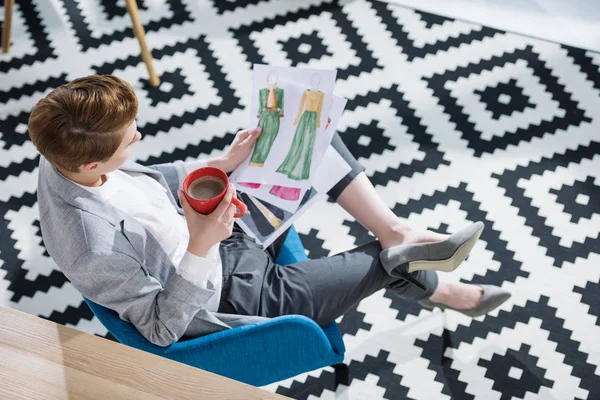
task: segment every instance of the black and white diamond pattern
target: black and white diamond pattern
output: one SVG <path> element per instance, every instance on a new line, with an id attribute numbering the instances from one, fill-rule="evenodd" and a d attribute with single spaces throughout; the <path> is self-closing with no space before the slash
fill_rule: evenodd
<path id="1" fill-rule="evenodd" d="M 494 57 L 491 61 L 485 60 L 470 64 L 457 70 L 435 75 L 429 79 L 429 86 L 440 100 L 454 123 L 477 155 L 486 152 L 494 153 L 495 149 L 504 149 L 508 146 L 548 134 L 553 134 L 557 129 L 565 130 L 572 126 L 578 126 L 583 122 L 590 122 L 590 119 L 572 98 L 565 88 L 538 57 L 532 46 L 527 46 L 523 49 L 518 49 L 510 53 L 505 53 L 500 57 Z M 502 104 L 496 113 L 488 110 L 489 102 L 481 99 L 482 92 L 491 85 L 512 86 L 510 77 L 529 98 L 535 98 L 536 103 L 534 108 L 513 109 L 510 115 L 500 115 L 505 111 L 506 105 Z M 508 106 L 512 102 L 503 96 L 495 100 L 500 103 L 506 102 Z M 516 96 L 523 96 L 522 92 L 517 90 Z"/>
<path id="2" fill-rule="evenodd" d="M 281 40 L 277 42 L 282 45 L 283 49 L 287 54 L 286 58 L 292 61 L 292 66 L 296 66 L 300 63 L 307 65 L 312 60 L 318 60 L 326 56 L 332 57 L 334 55 L 328 51 L 328 47 L 324 44 L 317 31 L 316 30 L 309 34 L 303 34 L 297 38 L 293 37 L 285 41 Z"/>
<path id="3" fill-rule="evenodd" d="M 502 116 L 510 116 L 515 112 L 522 112 L 527 108 L 533 108 L 536 106 L 529 102 L 530 97 L 523 94 L 523 89 L 518 86 L 515 79 L 511 79 L 506 83 L 500 82 L 495 86 L 488 86 L 483 90 L 477 90 L 474 92 L 480 95 L 480 101 L 484 103 L 486 110 L 491 112 L 493 119 L 498 120 Z"/>
<path id="4" fill-rule="evenodd" d="M 576 181 L 571 185 L 564 185 L 559 189 L 552 189 L 549 191 L 557 196 L 557 202 L 563 205 L 564 209 L 571 215 L 571 222 L 578 223 L 583 218 L 589 219 L 598 212 L 593 206 L 599 201 L 600 195 L 600 186 L 597 185 L 593 176 L 588 176 L 584 181 Z"/>
<path id="5" fill-rule="evenodd" d="M 289 13 L 269 19 L 254 22 L 231 30 L 243 50 L 248 62 L 254 63 L 338 70 L 337 77 L 343 79 L 380 68 L 377 61 L 349 17 L 341 8 L 333 7 L 327 2 L 311 5 L 308 9 Z M 289 49 L 295 44 L 299 44 L 295 50 Z"/>
<path id="6" fill-rule="evenodd" d="M 297 399 L 596 399 L 600 385 L 600 249 L 600 119 L 600 54 L 374 1 L 338 2 L 314 0 L 304 2 L 187 0 L 139 0 L 140 13 L 162 85 L 152 89 L 122 0 L 36 0 L 16 3 L 11 53 L 0 58 L 0 303 L 85 331 L 110 337 L 45 251 L 40 233 L 36 194 L 38 156 L 27 135 L 27 119 L 34 103 L 54 87 L 77 77 L 95 73 L 118 75 L 132 83 L 141 103 L 137 123 L 144 137 L 134 148 L 134 159 L 147 164 L 218 155 L 246 123 L 252 63 L 338 69 L 337 94 L 350 99 L 338 129 L 353 154 L 359 159 L 387 205 L 411 225 L 451 233 L 478 219 L 487 226 L 468 260 L 457 271 L 440 276 L 447 280 L 500 285 L 514 294 L 510 301 L 487 316 L 471 319 L 458 313 L 427 310 L 383 290 L 366 299 L 339 320 L 347 349 L 348 380 L 337 384 L 332 367 L 314 371 L 266 387 Z M 296 224 L 311 258 L 326 256 L 372 240 L 372 236 L 335 203 L 321 201 Z"/>
<path id="7" fill-rule="evenodd" d="M 61 0 L 65 13 L 79 43 L 84 51 L 131 37 L 133 33 L 129 15 L 124 11 L 125 6 L 124 1 L 111 1 L 107 0 L 101 1 L 79 2 L 75 0 Z M 148 1 L 148 5 L 142 1 L 138 6 L 140 13 L 140 17 L 144 19 L 144 28 L 146 32 L 153 32 L 165 27 L 171 27 L 189 22 L 194 22 L 186 5 L 180 0 L 172 0 L 168 2 Z"/>
<path id="8" fill-rule="evenodd" d="M 486 377 L 494 382 L 492 388 L 502 393 L 502 399 L 524 398 L 527 393 L 539 393 L 542 387 L 549 388 L 553 388 L 554 382 L 545 378 L 546 370 L 542 368 L 538 367 L 539 358 L 530 354 L 531 346 L 523 344 L 517 351 L 510 349 L 503 355 L 496 353 L 488 360 L 481 358 L 478 365 L 487 368 Z"/>
<path id="9" fill-rule="evenodd" d="M 164 72 L 161 76 L 161 83 L 159 87 L 155 88 L 151 86 L 148 79 L 142 77 L 140 80 L 143 84 L 151 101 L 151 105 L 156 106 L 159 102 L 168 103 L 172 99 L 180 99 L 185 95 L 193 95 L 194 93 L 190 91 L 190 87 L 185 81 L 185 79 L 182 75 L 182 68 L 178 68 L 172 72 Z"/>
<path id="10" fill-rule="evenodd" d="M 525 216 L 524 224 L 532 228 L 531 234 L 539 239 L 539 246 L 545 248 L 547 256 L 553 258 L 553 264 L 557 267 L 561 267 L 568 263 L 573 263 L 579 258 L 586 258 L 600 249 L 600 210 L 597 203 L 590 203 L 590 198 L 597 199 L 600 180 L 600 142 L 591 142 L 590 146 L 581 146 L 574 150 L 568 150 L 563 154 L 557 154 L 550 159 L 544 158 L 539 162 L 531 161 L 529 165 L 518 168 L 514 171 L 507 170 L 501 175 L 495 175 L 499 181 L 499 185 L 511 193 L 513 204 L 519 207 L 519 213 Z"/>

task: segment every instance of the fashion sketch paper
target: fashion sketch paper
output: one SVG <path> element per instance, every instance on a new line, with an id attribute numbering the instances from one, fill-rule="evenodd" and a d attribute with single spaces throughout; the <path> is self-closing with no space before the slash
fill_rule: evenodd
<path id="1" fill-rule="evenodd" d="M 257 198 L 264 200 L 282 209 L 292 213 L 296 211 L 307 189 L 303 188 L 289 187 L 278 185 L 269 185 L 256 182 L 235 182 L 236 186 L 239 190 L 252 195 Z M 313 177 L 312 184 L 317 190 L 324 177 L 334 178 L 338 175 L 333 171 L 328 175 L 327 173 L 328 169 L 320 169 L 321 164 L 326 162 L 327 154 L 332 151 L 336 153 L 330 145 L 325 149 L 319 148 L 315 148 L 315 152 L 319 152 L 315 157 L 316 160 L 311 167 L 311 173 Z M 324 135 L 331 138 L 336 130 L 337 124 L 343 113 L 347 100 L 340 97 L 334 96 L 333 101 L 327 121 Z M 333 182 L 330 187 L 331 187 L 338 182 Z M 320 155 L 321 151 L 326 155 Z M 330 159 L 333 156 L 329 155 Z"/>
<path id="2" fill-rule="evenodd" d="M 310 189 L 305 192 L 299 208 L 296 213 L 291 213 L 276 207 L 262 200 L 257 199 L 246 193 L 238 193 L 239 197 L 247 206 L 248 210 L 244 216 L 234 221 L 243 229 L 245 233 L 254 238 L 256 242 L 266 248 L 271 244 L 292 225 L 297 218 L 310 208 L 315 200 L 324 195 L 319 195 L 315 189 Z"/>
<path id="3" fill-rule="evenodd" d="M 248 210 L 244 216 L 236 220 L 237 224 L 249 235 L 265 248 L 267 247 L 298 219 L 318 198 L 323 198 L 330 189 L 351 171 L 351 167 L 331 145 L 327 150 L 320 169 L 314 182 L 314 187 L 302 191 L 296 212 L 291 212 L 278 207 L 272 203 L 273 199 L 269 199 L 269 192 L 267 188 L 251 189 L 237 184 L 238 196 L 246 205 Z M 255 196 L 256 192 L 265 197 L 260 199 Z"/>
<path id="4" fill-rule="evenodd" d="M 252 76 L 252 89 L 250 109 L 250 128 L 260 126 L 262 131 L 250 155 L 236 170 L 232 177 L 233 182 L 250 182 L 304 189 L 309 189 L 315 172 L 331 141 L 333 133 L 326 130 L 327 122 L 333 102 L 333 91 L 335 83 L 336 71 L 255 65 Z"/>

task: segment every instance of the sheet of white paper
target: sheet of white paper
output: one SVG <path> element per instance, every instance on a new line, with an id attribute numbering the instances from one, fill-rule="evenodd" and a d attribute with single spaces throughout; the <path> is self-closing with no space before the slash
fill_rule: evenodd
<path id="1" fill-rule="evenodd" d="M 351 167 L 335 149 L 330 145 L 321 164 L 320 172 L 317 175 L 314 182 L 314 189 L 321 194 L 325 194 L 351 171 Z"/>
<path id="2" fill-rule="evenodd" d="M 267 87 L 275 81 L 277 87 L 283 90 L 283 114 L 279 120 L 280 125 L 268 156 L 262 165 L 250 165 L 254 151 L 236 170 L 232 176 L 235 182 L 252 182 L 307 189 L 312 186 L 311 180 L 325 152 L 331 141 L 333 130 L 326 129 L 327 122 L 333 103 L 333 92 L 336 74 L 336 70 L 321 70 L 285 67 L 274 67 L 262 65 L 255 65 L 253 72 L 253 87 L 250 106 L 251 114 L 250 127 L 256 127 L 260 119 L 259 110 L 259 90 Z M 316 130 L 315 140 L 311 160 L 311 168 L 307 179 L 292 178 L 284 172 L 277 172 L 288 156 L 298 150 L 292 146 L 298 125 L 293 124 L 305 113 L 305 107 L 301 107 L 301 101 L 303 94 L 311 91 L 319 91 L 324 93 L 323 104 L 321 108 L 319 126 Z M 340 107 L 345 107 L 345 101 Z"/>

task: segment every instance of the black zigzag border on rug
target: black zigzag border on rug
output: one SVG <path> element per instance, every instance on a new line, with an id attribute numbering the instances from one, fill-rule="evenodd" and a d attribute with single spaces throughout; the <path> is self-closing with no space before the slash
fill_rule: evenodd
<path id="1" fill-rule="evenodd" d="M 462 33 L 456 37 L 451 37 L 443 41 L 438 41 L 432 44 L 427 44 L 422 47 L 418 47 L 414 45 L 415 42 L 409 37 L 409 33 L 394 18 L 392 11 L 393 5 L 376 0 L 371 2 L 378 15 L 393 37 L 397 42 L 398 47 L 402 48 L 402 52 L 407 56 L 407 60 L 411 61 L 424 58 L 429 55 L 444 51 L 477 41 L 481 41 L 487 38 L 491 38 L 500 33 L 504 33 L 503 31 L 479 25 L 473 24 L 473 30 L 467 34 Z M 410 8 L 401 7 L 405 9 L 409 9 L 419 15 L 429 29 L 432 14 Z M 448 22 L 453 22 L 454 19 L 443 17 Z M 428 15 L 429 19 L 422 17 Z"/>
<path id="2" fill-rule="evenodd" d="M 250 37 L 250 33 L 255 32 L 259 32 L 289 23 L 294 22 L 324 13 L 329 13 L 340 29 L 353 50 L 360 56 L 361 60 L 360 64 L 356 66 L 350 64 L 346 69 L 337 69 L 337 79 L 344 80 L 352 76 L 358 76 L 362 73 L 369 73 L 376 69 L 384 69 L 375 57 L 373 53 L 362 39 L 357 30 L 344 12 L 340 6 L 334 1 L 311 6 L 307 9 L 303 9 L 270 19 L 245 25 L 235 29 L 230 29 L 246 57 L 249 64 L 265 64 L 264 60 L 259 51 Z"/>
<path id="3" fill-rule="evenodd" d="M 45 245 L 42 235 L 41 230 L 41 222 L 38 217 L 33 223 L 33 224 L 37 229 L 35 233 L 35 234 L 39 240 L 37 244 L 39 244 L 44 250 L 43 256 L 50 258 L 50 256 Z"/>
<path id="4" fill-rule="evenodd" d="M 546 225 L 546 217 L 539 215 L 539 208 L 534 206 L 531 199 L 525 196 L 525 191 L 518 183 L 522 180 L 529 180 L 533 176 L 555 171 L 560 167 L 566 167 L 573 163 L 579 163 L 585 159 L 591 160 L 600 153 L 600 142 L 591 142 L 589 146 L 580 146 L 575 150 L 568 150 L 563 154 L 556 153 L 550 158 L 543 157 L 539 162 L 532 161 L 526 166 L 519 166 L 514 170 L 506 170 L 501 174 L 493 174 L 492 177 L 498 179 L 499 186 L 506 190 L 505 196 L 511 198 L 513 206 L 517 207 L 520 216 L 524 217 L 526 225 L 532 228 L 532 235 L 539 239 L 539 245 L 548 250 L 546 255 L 554 259 L 554 266 L 561 267 L 566 262 L 572 263 L 578 258 L 586 258 L 592 253 L 597 252 L 600 247 L 600 235 L 595 238 L 587 237 L 583 243 L 573 242 L 572 247 L 566 247 L 560 244 L 561 239 L 553 234 L 554 227 Z"/>
<path id="5" fill-rule="evenodd" d="M 221 70 L 216 57 L 210 49 L 205 36 L 200 36 L 196 38 L 190 38 L 184 41 L 155 50 L 153 54 L 156 60 L 161 60 L 165 57 L 172 56 L 176 53 L 183 53 L 191 48 L 195 49 L 204 66 L 222 101 L 219 105 L 211 104 L 205 108 L 199 107 L 193 111 L 186 111 L 181 115 L 173 115 L 168 120 L 160 119 L 155 123 L 149 123 L 139 126 L 139 130 L 145 135 L 154 136 L 160 132 L 167 132 L 174 128 L 180 128 L 186 124 L 192 124 L 198 120 L 206 120 L 212 116 L 216 117 L 224 113 L 230 113 L 236 109 L 242 109 L 241 100 L 232 88 L 225 72 Z M 112 74 L 116 70 L 122 70 L 129 66 L 135 66 L 142 62 L 137 56 L 128 56 L 128 57 L 93 67 L 97 74 Z"/>
<path id="6" fill-rule="evenodd" d="M 127 15 L 125 3 L 121 3 L 114 0 L 98 0 L 99 4 L 103 9 L 104 12 L 109 19 L 116 17 L 121 17 Z M 136 0 L 137 5 L 139 10 L 148 10 L 147 3 L 146 5 L 147 0 Z"/>
<path id="7" fill-rule="evenodd" d="M 224 1 L 220 0 L 210 0 L 213 7 L 217 12 L 220 16 L 226 12 L 232 11 L 236 11 L 242 9 L 246 9 L 248 5 L 256 5 L 262 2 L 265 2 L 269 0 L 228 0 Z"/>
<path id="8" fill-rule="evenodd" d="M 121 41 L 125 39 L 134 37 L 133 30 L 130 26 L 124 29 L 115 31 L 109 34 L 104 34 L 98 38 L 92 36 L 92 32 L 86 22 L 78 3 L 74 0 L 62 0 L 63 6 L 76 37 L 84 52 L 90 49 L 96 49 L 103 45 L 108 45 L 116 41 Z M 166 3 L 173 16 L 169 18 L 164 17 L 156 21 L 149 21 L 144 24 L 145 33 L 158 31 L 162 28 L 168 28 L 177 25 L 181 25 L 186 22 L 191 22 L 195 21 L 190 17 L 191 14 L 182 0 L 171 0 Z"/>
<path id="9" fill-rule="evenodd" d="M 16 240 L 11 237 L 12 233 L 8 226 L 7 212 L 11 210 L 16 212 L 23 207 L 33 207 L 37 200 L 37 193 L 25 193 L 22 197 L 18 198 L 12 197 L 6 202 L 0 202 L 0 252 L 4 261 L 0 268 L 7 272 L 3 279 L 11 283 L 6 290 L 14 292 L 9 300 L 16 303 L 23 297 L 33 298 L 37 292 L 47 293 L 52 288 L 61 288 L 68 280 L 63 273 L 57 270 L 53 270 L 48 276 L 43 275 L 39 275 L 33 280 L 26 279 L 26 276 L 28 271 L 22 268 L 24 261 L 19 258 L 19 250 L 15 248 Z"/>
<path id="10" fill-rule="evenodd" d="M 493 56 L 489 59 L 483 59 L 478 62 L 447 71 L 441 74 L 434 74 L 431 78 L 424 78 L 446 114 L 450 117 L 450 121 L 456 124 L 456 129 L 468 143 L 468 147 L 474 150 L 476 158 L 485 153 L 493 154 L 497 150 L 504 150 L 511 145 L 517 145 L 522 142 L 529 142 L 536 137 L 542 137 L 547 134 L 553 134 L 559 130 L 564 130 L 571 126 L 578 126 L 583 122 L 592 122 L 590 118 L 586 116 L 584 110 L 578 108 L 578 104 L 559 82 L 557 78 L 534 51 L 532 45 L 528 45 L 523 49 L 516 49 L 511 52 L 506 52 L 501 56 Z M 519 59 L 525 61 L 543 86 L 551 93 L 553 99 L 559 103 L 559 108 L 566 111 L 564 117 L 554 116 L 551 121 L 544 120 L 538 125 L 532 123 L 526 128 L 519 128 L 514 132 L 487 140 L 481 138 L 482 132 L 478 131 L 463 110 L 446 86 L 448 81 L 457 81 L 461 78 L 466 78 L 474 74 L 479 74 L 484 71 L 490 71 L 494 68 L 516 63 Z"/>
<path id="11" fill-rule="evenodd" d="M 62 325 L 72 324 L 70 325 L 77 325 L 82 319 L 90 321 L 96 316 L 94 314 L 81 297 L 81 303 L 76 307 L 70 306 L 72 305 L 67 306 L 63 312 L 54 311 L 47 317 L 41 316 L 39 317 Z"/>
<path id="12" fill-rule="evenodd" d="M 57 77 L 49 77 L 45 80 L 38 80 L 31 84 L 25 84 L 19 87 L 12 87 L 7 91 L 0 91 L 0 102 L 5 104 L 10 100 L 18 100 L 25 96 L 30 96 L 37 92 L 43 92 L 48 89 L 57 87 L 67 82 L 67 73 L 63 73 Z"/>
<path id="13" fill-rule="evenodd" d="M 355 380 L 365 381 L 368 375 L 372 374 L 378 377 L 377 385 L 385 390 L 384 398 L 393 399 L 409 399 L 408 394 L 409 388 L 401 384 L 402 376 L 397 374 L 393 370 L 397 365 L 387 360 L 391 353 L 384 350 L 380 350 L 377 356 L 366 355 L 364 361 L 360 361 L 352 360 L 348 366 L 348 386 Z M 304 384 L 294 380 L 289 389 L 279 386 L 276 392 L 279 394 L 300 400 L 308 399 L 311 396 L 319 397 L 326 390 L 335 392 L 338 386 L 334 375 L 336 374 L 325 369 L 318 378 L 309 376 Z"/>
<path id="14" fill-rule="evenodd" d="M 49 59 L 54 59 L 58 57 L 48 35 L 47 28 L 42 21 L 40 16 L 40 12 L 36 10 L 36 6 L 30 1 L 21 1 L 16 4 L 17 11 L 20 11 L 25 22 L 26 30 L 29 34 L 36 50 L 36 54 L 28 54 L 18 58 L 11 58 L 6 61 L 0 61 L 0 72 L 5 73 L 12 69 L 18 69 L 24 66 L 30 66 L 37 62 L 43 62 Z"/>
<path id="15" fill-rule="evenodd" d="M 576 377 L 582 379 L 581 387 L 590 391 L 600 384 L 600 377 L 594 374 L 595 366 L 586 362 L 581 363 L 577 360 L 587 360 L 586 354 L 579 351 L 579 343 L 572 338 L 572 332 L 564 327 L 565 321 L 556 315 L 558 310 L 548 305 L 549 298 L 543 295 L 538 302 L 529 300 L 524 306 L 514 306 L 510 312 L 501 310 L 498 316 L 486 316 L 484 321 L 472 320 L 469 326 L 460 325 L 455 332 L 444 329 L 441 335 L 430 334 L 427 340 L 415 339 L 414 345 L 424 350 L 420 356 L 429 361 L 428 369 L 436 373 L 435 381 L 444 385 L 442 393 L 452 398 L 473 400 L 474 396 L 466 392 L 467 384 L 459 379 L 460 372 L 452 368 L 452 360 L 444 355 L 448 349 L 458 349 L 462 343 L 473 344 L 475 339 L 484 339 L 490 334 L 498 334 L 504 329 L 514 330 L 518 324 L 527 324 L 532 320 L 542 319 L 542 329 L 550 333 L 549 340 L 557 344 L 557 350 L 565 356 L 564 363 L 572 368 Z M 335 392 L 337 387 L 333 373 L 326 369 L 322 371 L 318 378 L 308 377 L 305 383 L 294 381 L 289 388 L 278 387 L 277 393 L 295 398 L 306 399 L 311 395 L 319 397 L 325 389 Z M 389 353 L 381 349 L 377 357 L 367 356 L 364 362 L 352 360 L 349 365 L 349 383 L 355 379 L 364 380 L 366 376 L 365 371 L 379 377 L 388 376 L 395 366 L 387 361 Z M 534 384 L 538 389 L 543 386 L 551 388 L 555 382 L 538 375 L 546 371 L 537 366 L 537 357 L 526 357 L 519 352 L 513 351 L 520 361 L 520 365 L 528 371 L 535 370 L 533 374 L 539 380 Z M 391 381 L 378 381 L 378 386 L 388 389 L 393 382 L 400 382 L 403 377 L 394 373 Z M 491 370 L 495 366 L 484 360 L 479 360 L 478 364 L 486 369 L 486 375 L 490 374 Z M 390 399 L 407 397 L 397 397 L 397 391 L 386 392 L 385 397 Z M 522 343 L 520 350 L 527 354 L 528 343 Z M 519 392 L 525 389 L 516 388 Z"/>
<path id="16" fill-rule="evenodd" d="M 145 166 L 157 164 L 173 162 L 179 160 L 184 160 L 189 157 L 202 158 L 201 155 L 207 155 L 212 154 L 213 151 L 225 149 L 233 141 L 235 134 L 230 132 L 221 137 L 216 136 L 209 140 L 202 140 L 197 144 L 190 144 L 183 149 L 179 148 L 175 149 L 172 153 L 163 152 L 158 156 L 152 156 L 142 162 Z"/>
<path id="17" fill-rule="evenodd" d="M 598 300 L 598 295 L 600 292 L 600 281 L 587 281 L 586 283 L 578 286 L 574 286 L 573 292 L 581 294 L 581 303 L 586 304 L 589 306 L 588 314 L 594 315 L 596 318 L 596 325 L 600 327 L 600 303 Z"/>
<path id="18" fill-rule="evenodd" d="M 600 90 L 600 65 L 595 64 L 592 58 L 588 55 L 588 51 L 570 46 L 564 45 L 561 47 L 566 50 L 569 57 L 573 59 L 574 63 L 580 67 L 580 71 L 585 75 L 588 81 L 590 81 L 595 89 Z"/>
<path id="19" fill-rule="evenodd" d="M 451 389 L 464 387 L 463 383 L 458 380 L 459 371 L 450 368 L 452 360 L 444 356 L 448 348 L 457 349 L 464 343 L 471 344 L 477 339 L 486 339 L 489 334 L 500 334 L 502 330 L 509 329 L 514 330 L 518 324 L 527 324 L 532 320 L 542 320 L 541 328 L 549 333 L 548 340 L 556 344 L 556 351 L 564 356 L 564 363 L 572 368 L 572 374 L 582 380 L 579 386 L 593 393 L 600 385 L 600 376 L 595 374 L 595 366 L 587 362 L 588 355 L 579 350 L 580 343 L 572 338 L 573 331 L 565 328 L 565 320 L 557 316 L 557 309 L 549 305 L 549 298 L 542 295 L 537 302 L 530 300 L 523 306 L 514 305 L 510 312 L 500 310 L 497 316 L 487 315 L 483 321 L 472 319 L 469 326 L 459 325 L 455 332 L 444 330 L 441 336 L 431 334 L 427 340 L 416 340 L 415 345 L 423 349 L 421 356 L 430 362 L 428 368 L 437 374 L 435 380 L 445 385 L 443 393 L 454 398 L 464 398 L 454 396 L 465 393 L 453 393 Z M 441 340 L 443 342 L 441 346 L 435 343 Z M 468 400 L 474 397 L 463 397 Z M 452 382 L 446 382 L 449 377 Z"/>
<path id="20" fill-rule="evenodd" d="M 57 77 L 49 77 L 44 80 L 38 80 L 31 84 L 25 84 L 19 87 L 13 87 L 6 91 L 0 91 L 0 103 L 6 104 L 10 100 L 18 100 L 25 96 L 31 96 L 37 93 L 44 93 L 47 89 L 52 89 L 67 82 L 67 74 L 64 73 Z M 24 145 L 29 139 L 28 133 L 19 134 L 16 129 L 19 124 L 27 125 L 30 113 L 23 111 L 16 115 L 12 115 L 8 114 L 4 120 L 0 120 L 0 138 L 4 143 L 3 148 L 9 150 L 14 145 Z M 2 177 L 2 172 L 0 172 L 0 177 Z"/>
<path id="21" fill-rule="evenodd" d="M 13 146 L 21 146 L 30 140 L 27 132 L 20 134 L 15 130 L 21 123 L 27 126 L 30 112 L 23 111 L 16 115 L 8 115 L 4 120 L 0 120 L 0 127 L 3 129 L 0 132 L 0 139 L 4 142 L 3 149 L 8 150 Z M 1 171 L 0 176 L 2 176 Z"/>
<path id="22" fill-rule="evenodd" d="M 430 29 L 435 26 L 441 26 L 448 22 L 453 23 L 455 19 L 448 17 L 427 12 L 416 9 L 412 9 L 415 13 L 419 15 L 421 20 L 426 24 L 426 28 Z"/>
<path id="23" fill-rule="evenodd" d="M 39 154 L 36 151 L 35 157 L 31 159 L 27 158 L 20 162 L 11 162 L 8 166 L 4 167 L 0 167 L 0 181 L 5 180 L 10 176 L 19 177 L 21 173 L 26 172 L 31 172 L 38 167 L 40 158 Z"/>
<path id="24" fill-rule="evenodd" d="M 385 186 L 390 181 L 398 181 L 404 177 L 410 178 L 416 173 L 422 173 L 429 169 L 436 169 L 442 165 L 450 165 L 450 162 L 444 159 L 444 154 L 439 148 L 439 144 L 432 141 L 433 136 L 427 132 L 427 128 L 416 115 L 415 111 L 410 107 L 409 102 L 404 99 L 404 94 L 395 83 L 389 88 L 382 87 L 376 92 L 370 92 L 365 95 L 357 96 L 353 99 L 349 100 L 347 105 L 346 110 L 353 111 L 360 107 L 366 108 L 370 103 L 378 103 L 383 99 L 389 100 L 393 109 L 396 110 L 396 115 L 402 119 L 402 123 L 407 129 L 407 133 L 413 136 L 413 141 L 419 145 L 419 151 L 425 153 L 423 160 L 412 160 L 410 164 L 401 164 L 397 167 L 389 167 L 383 172 L 375 171 L 370 177 L 373 184 Z M 361 154 L 353 154 L 358 158 Z"/>
<path id="25" fill-rule="evenodd" d="M 323 247 L 324 240 L 318 238 L 318 230 L 311 228 L 307 235 L 299 232 L 299 235 L 309 258 L 314 259 L 328 256 L 330 252 Z"/>

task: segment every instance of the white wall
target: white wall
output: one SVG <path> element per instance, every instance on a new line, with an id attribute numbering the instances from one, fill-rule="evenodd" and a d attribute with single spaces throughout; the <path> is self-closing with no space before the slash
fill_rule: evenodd
<path id="1" fill-rule="evenodd" d="M 600 0 L 386 0 L 390 3 L 396 3 L 437 14 L 465 20 L 500 29 L 588 49 L 600 52 Z"/>

